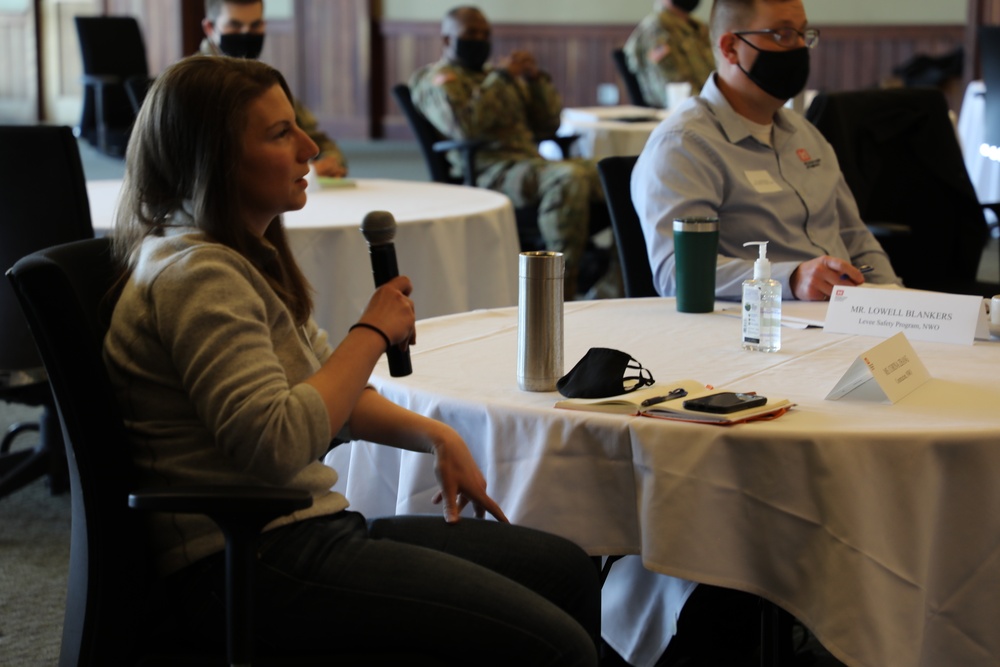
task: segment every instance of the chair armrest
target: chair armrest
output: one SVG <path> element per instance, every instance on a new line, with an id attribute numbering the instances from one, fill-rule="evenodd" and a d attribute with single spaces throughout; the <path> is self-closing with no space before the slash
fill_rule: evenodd
<path id="1" fill-rule="evenodd" d="M 486 146 L 489 142 L 482 140 L 440 140 L 432 144 L 432 149 L 436 152 L 440 153 L 455 150 L 459 151 L 462 157 L 464 166 L 463 171 L 463 181 L 465 185 L 475 186 L 477 173 L 475 167 L 475 154 L 481 147 Z"/>
<path id="2" fill-rule="evenodd" d="M 876 238 L 882 239 L 907 237 L 912 234 L 912 230 L 910 226 L 901 223 L 879 222 L 866 223 L 866 226 Z"/>
<path id="3" fill-rule="evenodd" d="M 305 490 L 276 487 L 236 486 L 200 486 L 143 490 L 129 495 L 129 507 L 151 511 L 204 514 L 213 520 L 225 535 L 227 646 L 228 663 L 250 665 L 253 652 L 253 624 L 255 545 L 262 528 L 275 518 L 312 505 L 312 496 Z"/>
<path id="4" fill-rule="evenodd" d="M 107 75 L 83 74 L 81 77 L 81 81 L 86 85 L 94 85 L 98 87 L 101 87 L 105 85 L 122 84 L 124 83 L 124 78 L 116 75 Z"/>
<path id="5" fill-rule="evenodd" d="M 238 516 L 256 515 L 276 517 L 312 506 L 312 497 L 306 490 L 277 487 L 243 486 L 199 486 L 195 487 L 170 487 L 137 491 L 129 495 L 129 507 L 147 511 L 206 514 L 211 516 L 220 514 Z"/>

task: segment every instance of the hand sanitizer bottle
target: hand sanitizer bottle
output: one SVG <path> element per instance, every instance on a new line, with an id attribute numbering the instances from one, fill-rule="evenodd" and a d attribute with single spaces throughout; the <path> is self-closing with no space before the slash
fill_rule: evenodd
<path id="1" fill-rule="evenodd" d="M 781 322 L 781 303 L 782 289 L 780 283 L 771 279 L 770 263 L 766 256 L 767 242 L 746 242 L 744 246 L 757 245 L 759 249 L 759 258 L 755 261 L 753 279 L 743 281 L 742 304 L 742 349 L 767 352 L 777 352 L 780 348 Z"/>

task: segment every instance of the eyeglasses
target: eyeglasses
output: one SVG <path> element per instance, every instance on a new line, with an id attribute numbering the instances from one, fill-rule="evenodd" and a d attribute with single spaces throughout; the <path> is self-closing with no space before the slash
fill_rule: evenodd
<path id="1" fill-rule="evenodd" d="M 818 44 L 820 33 L 818 29 L 810 28 L 802 31 L 789 27 L 774 29 L 765 29 L 733 32 L 733 34 L 738 36 L 756 34 L 763 34 L 770 35 L 778 45 L 787 48 L 791 48 L 797 46 L 800 37 L 807 48 L 813 48 Z"/>

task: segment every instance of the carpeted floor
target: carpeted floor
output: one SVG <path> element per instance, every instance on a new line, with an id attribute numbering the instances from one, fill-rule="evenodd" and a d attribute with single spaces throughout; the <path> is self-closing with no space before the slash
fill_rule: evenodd
<path id="1" fill-rule="evenodd" d="M 7 667 L 30 667 L 56 664 L 58 660 L 69 556 L 70 508 L 69 494 L 51 495 L 43 479 L 37 480 L 4 498 L 0 498 L 0 665 Z M 5 432 L 9 424 L 21 420 L 36 421 L 39 410 L 0 402 L 0 433 Z M 22 435 L 14 444 L 14 449 L 33 446 L 36 438 L 34 433 Z"/>

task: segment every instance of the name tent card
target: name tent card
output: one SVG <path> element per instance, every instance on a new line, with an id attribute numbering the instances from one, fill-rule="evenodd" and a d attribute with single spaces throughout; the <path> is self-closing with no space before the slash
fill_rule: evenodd
<path id="1" fill-rule="evenodd" d="M 883 401 L 887 399 L 893 404 L 913 391 L 930 379 L 930 375 L 923 363 L 917 355 L 905 334 L 900 332 L 858 356 L 846 373 L 826 397 L 827 400 L 836 400 L 851 394 L 854 399 Z"/>
<path id="2" fill-rule="evenodd" d="M 839 286 L 833 289 L 823 330 L 831 332 L 887 337 L 904 331 L 909 339 L 971 345 L 974 340 L 982 306 L 982 297 L 915 290 L 885 289 Z"/>

